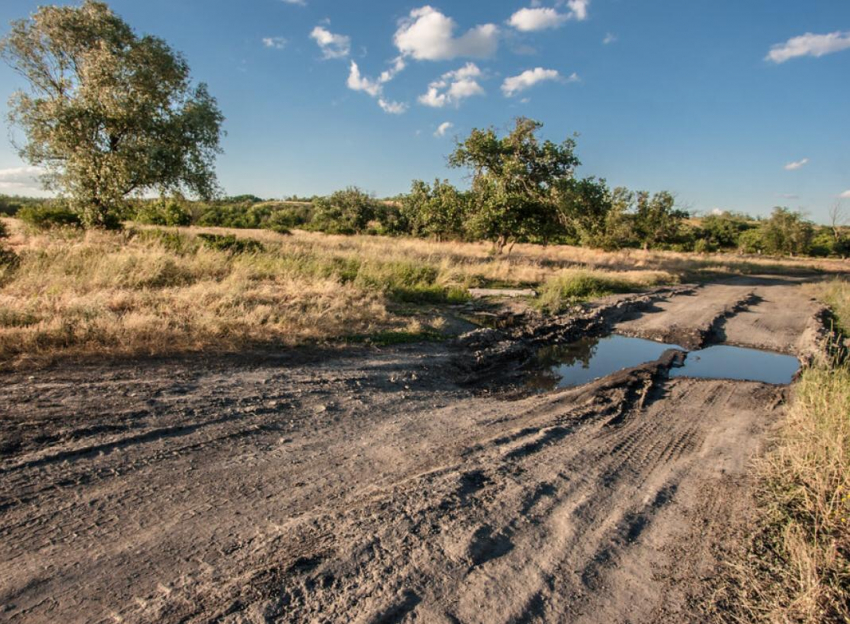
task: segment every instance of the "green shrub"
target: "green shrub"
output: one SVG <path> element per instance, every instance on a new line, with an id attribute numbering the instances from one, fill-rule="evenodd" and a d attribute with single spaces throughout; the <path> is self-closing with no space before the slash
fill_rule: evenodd
<path id="1" fill-rule="evenodd" d="M 192 219 L 192 214 L 178 202 L 173 200 L 158 200 L 160 201 L 144 202 L 136 212 L 134 220 L 140 223 L 153 225 L 168 226 L 186 226 L 191 225 Z"/>
<path id="2" fill-rule="evenodd" d="M 82 223 L 79 215 L 68 208 L 58 204 L 48 204 L 44 205 L 27 206 L 22 208 L 18 211 L 16 216 L 29 225 L 35 228 L 42 230 L 60 227 L 81 227 Z"/>
<path id="3" fill-rule="evenodd" d="M 233 254 L 256 253 L 264 251 L 264 247 L 261 242 L 253 239 L 244 239 L 238 238 L 234 235 L 199 234 L 198 238 L 202 240 L 203 245 L 208 248 L 214 250 L 227 252 Z"/>

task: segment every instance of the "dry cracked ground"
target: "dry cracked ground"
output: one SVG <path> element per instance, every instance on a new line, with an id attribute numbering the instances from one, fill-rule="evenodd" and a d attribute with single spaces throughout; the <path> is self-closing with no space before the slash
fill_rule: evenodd
<path id="1" fill-rule="evenodd" d="M 704 622 L 703 604 L 723 551 L 734 546 L 735 531 L 749 508 L 749 465 L 782 417 L 788 388 L 756 383 L 666 377 L 666 358 L 578 388 L 511 398 L 458 383 L 459 346 L 432 344 L 293 355 L 73 365 L 66 363 L 35 374 L 6 373 L 0 385 L 2 456 L 0 487 L 0 622 L 437 622 Z M 790 279 L 737 279 L 726 283 L 662 292 L 638 305 L 619 305 L 607 329 L 694 346 L 717 340 L 806 356 L 816 347 L 819 307 Z"/>

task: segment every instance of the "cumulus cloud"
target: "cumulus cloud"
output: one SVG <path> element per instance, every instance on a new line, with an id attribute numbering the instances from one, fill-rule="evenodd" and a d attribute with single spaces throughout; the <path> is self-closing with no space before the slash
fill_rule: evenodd
<path id="1" fill-rule="evenodd" d="M 806 56 L 819 57 L 844 50 L 850 48 L 850 31 L 844 32 L 837 31 L 832 33 L 820 35 L 809 33 L 789 39 L 785 43 L 773 45 L 765 59 L 778 64 L 783 63 L 793 58 Z"/>
<path id="2" fill-rule="evenodd" d="M 449 60 L 459 57 L 485 58 L 493 55 L 497 51 L 499 31 L 495 24 L 485 24 L 474 27 L 459 37 L 454 36 L 457 25 L 454 20 L 428 5 L 410 11 L 409 16 L 401 21 L 394 37 L 394 44 L 404 56 L 410 56 L 417 60 Z"/>
<path id="3" fill-rule="evenodd" d="M 331 59 L 344 58 L 348 56 L 350 52 L 351 42 L 350 37 L 344 35 L 336 34 L 331 32 L 323 26 L 317 26 L 310 32 L 310 37 L 316 41 L 322 51 L 324 59 Z"/>
<path id="4" fill-rule="evenodd" d="M 587 19 L 588 15 L 588 8 L 591 0 L 568 0 L 567 4 L 570 10 L 569 18 L 579 21 L 583 21 Z"/>
<path id="5" fill-rule="evenodd" d="M 556 28 L 564 23 L 568 20 L 568 15 L 559 13 L 555 9 L 549 8 L 523 8 L 514 13 L 508 22 L 511 26 L 520 31 L 527 32 Z"/>
<path id="6" fill-rule="evenodd" d="M 402 103 L 393 101 L 389 101 L 379 97 L 378 102 L 379 106 L 386 112 L 390 114 L 403 114 L 408 108 L 407 104 Z"/>
<path id="7" fill-rule="evenodd" d="M 462 100 L 473 96 L 486 94 L 478 81 L 484 74 L 476 64 L 469 62 L 464 67 L 443 74 L 440 79 L 430 83 L 427 92 L 417 99 L 421 104 L 432 107 L 439 108 L 449 105 L 459 106 Z"/>
<path id="8" fill-rule="evenodd" d="M 403 62 L 400 66 L 397 62 L 393 68 L 382 73 L 378 79 L 374 80 L 362 75 L 356 62 L 351 61 L 349 75 L 347 81 L 348 88 L 352 90 L 364 92 L 376 99 L 381 109 L 390 114 L 402 114 L 409 108 L 406 104 L 388 100 L 383 97 L 383 85 L 392 79 L 397 72 L 403 70 Z"/>
<path id="9" fill-rule="evenodd" d="M 447 121 L 439 125 L 437 129 L 434 133 L 434 137 L 444 137 L 450 129 L 454 127 L 453 123 Z"/>
<path id="10" fill-rule="evenodd" d="M 501 87 L 502 91 L 506 97 L 510 97 L 531 87 L 540 82 L 549 81 L 577 82 L 579 78 L 577 74 L 573 73 L 567 79 L 562 78 L 557 70 L 538 67 L 533 69 L 527 70 L 516 76 L 509 77 L 505 79 Z"/>
<path id="11" fill-rule="evenodd" d="M 850 188 L 839 195 L 839 198 L 846 199 L 850 199 Z"/>
<path id="12" fill-rule="evenodd" d="M 307 4 L 305 0 L 282 0 L 284 3 L 292 5 L 305 6 Z"/>
<path id="13" fill-rule="evenodd" d="M 38 167 L 27 166 L 1 169 L 0 170 L 0 190 L 12 191 L 33 190 L 38 186 L 38 177 L 44 173 L 44 170 Z"/>
<path id="14" fill-rule="evenodd" d="M 539 7 L 539 2 L 532 2 L 531 8 L 523 8 L 515 12 L 508 21 L 509 25 L 521 32 L 530 32 L 556 28 L 571 20 L 582 21 L 587 19 L 589 0 L 570 0 L 566 3 L 570 11 L 563 14 L 554 8 Z"/>
<path id="15" fill-rule="evenodd" d="M 263 45 L 267 48 L 278 49 L 282 49 L 286 46 L 287 42 L 286 38 L 280 37 L 267 37 L 262 39 Z"/>
<path id="16" fill-rule="evenodd" d="M 617 36 L 612 33 L 607 33 L 602 42 L 604 45 L 608 45 L 617 41 Z"/>
<path id="17" fill-rule="evenodd" d="M 382 92 L 382 87 L 380 82 L 371 80 L 362 75 L 356 62 L 351 60 L 349 76 L 347 80 L 347 85 L 349 89 L 356 91 L 363 91 L 373 97 L 379 96 Z"/>
<path id="18" fill-rule="evenodd" d="M 809 163 L 809 158 L 804 158 L 798 161 L 794 161 L 787 163 L 783 168 L 788 171 L 792 171 L 800 169 Z"/>

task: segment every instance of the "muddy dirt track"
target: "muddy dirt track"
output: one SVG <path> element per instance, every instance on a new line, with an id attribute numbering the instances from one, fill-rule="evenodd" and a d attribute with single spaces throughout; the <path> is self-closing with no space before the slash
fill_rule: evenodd
<path id="1" fill-rule="evenodd" d="M 210 362 L 191 360 L 58 367 L 32 374 L 5 374 L 0 385 L 0 622 L 613 622 L 704 621 L 703 602 L 722 550 L 733 546 L 735 530 L 749 507 L 748 464 L 782 416 L 787 389 L 758 383 L 666 378 L 663 359 L 581 387 L 510 400 L 457 383 L 457 347 L 434 345 Z M 807 356 L 817 347 L 818 307 L 791 281 L 749 279 L 664 293 L 619 319 L 617 331 L 694 346 L 720 340 Z"/>

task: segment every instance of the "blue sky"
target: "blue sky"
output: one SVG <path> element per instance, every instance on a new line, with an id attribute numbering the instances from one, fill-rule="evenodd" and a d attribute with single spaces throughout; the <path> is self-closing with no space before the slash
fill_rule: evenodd
<path id="1" fill-rule="evenodd" d="M 847 0 L 493 0 L 485 3 L 436 0 L 433 4 L 345 0 L 114 0 L 110 6 L 140 32 L 159 35 L 187 57 L 196 80 L 207 82 L 226 116 L 225 154 L 218 161 L 219 180 L 229 194 L 252 193 L 269 197 L 321 194 L 353 184 L 382 196 L 407 191 L 412 179 L 446 177 L 464 185 L 463 173 L 445 168 L 454 138 L 477 126 L 507 127 L 518 114 L 543 121 L 545 137 L 558 141 L 577 131 L 582 175 L 604 176 L 612 186 L 674 191 L 685 207 L 705 212 L 718 208 L 766 215 L 776 204 L 802 209 L 819 222 L 843 193 L 850 205 L 850 7 Z M 8 140 L 0 143 L 0 192 L 31 193 L 32 183 Z M 40 2 L 5 0 L 0 7 L 3 34 L 9 21 L 32 13 Z M 23 83 L 7 66 L 0 66 L 0 102 Z"/>

